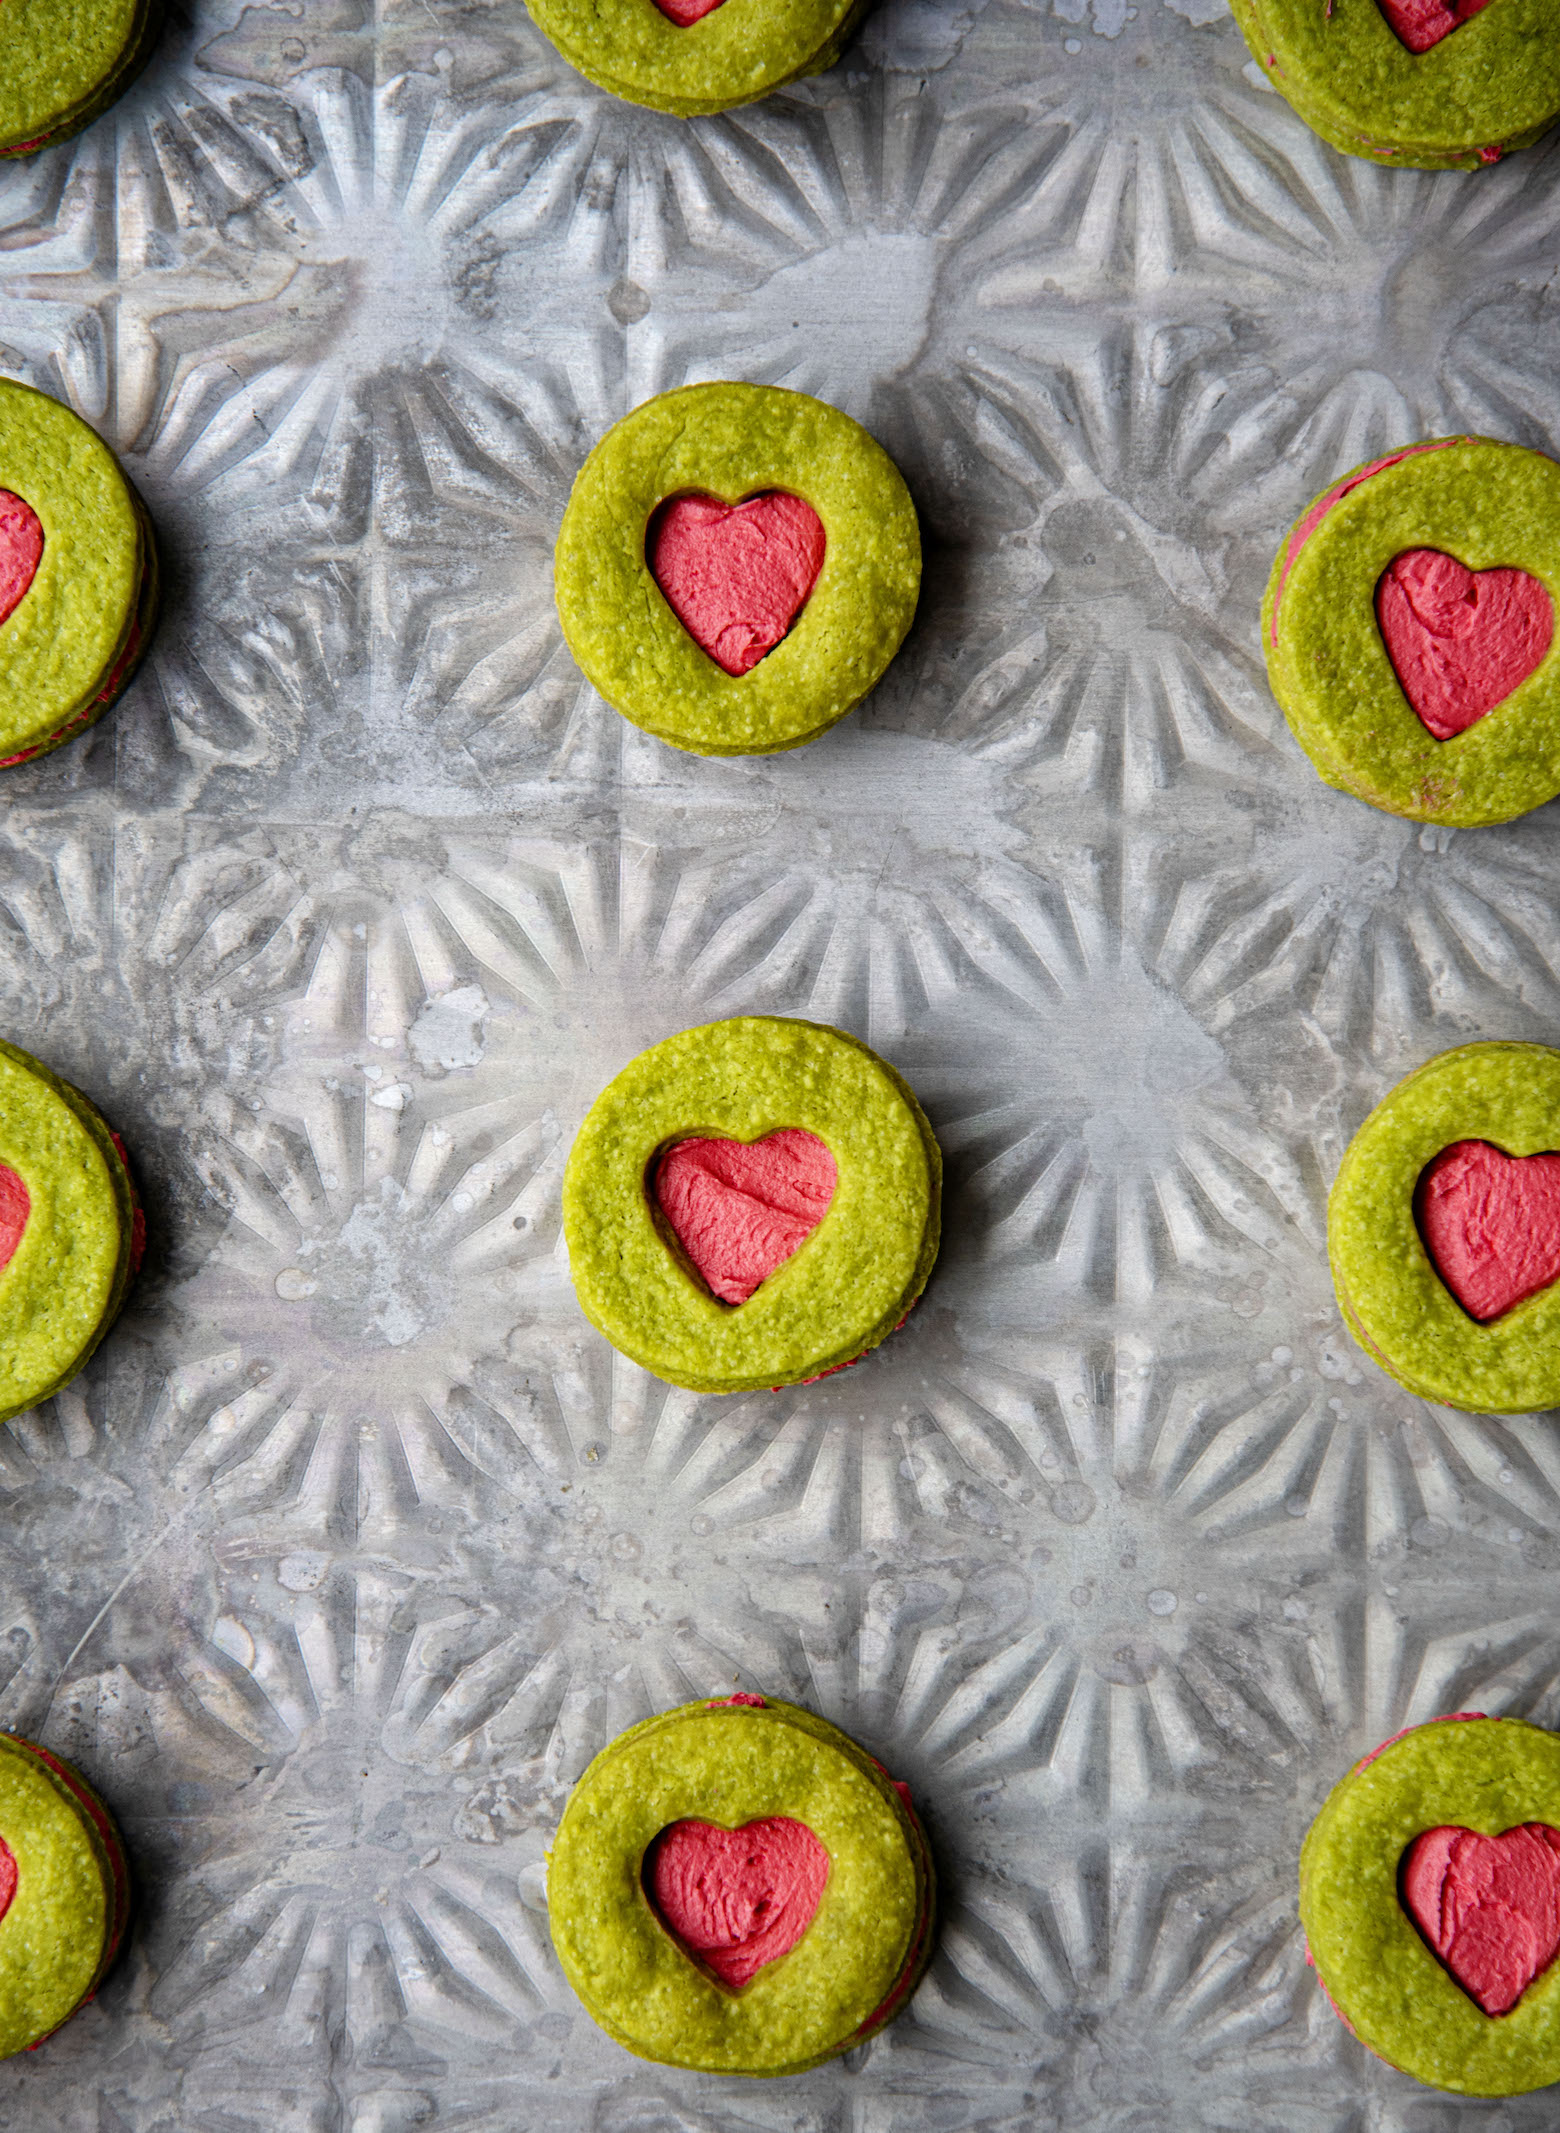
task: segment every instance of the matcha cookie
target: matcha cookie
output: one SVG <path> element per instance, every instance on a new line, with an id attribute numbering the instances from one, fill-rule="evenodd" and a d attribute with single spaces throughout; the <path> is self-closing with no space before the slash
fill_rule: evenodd
<path id="1" fill-rule="evenodd" d="M 83 421 L 60 403 L 15 381 L 0 379 L 0 767 L 26 761 L 58 746 L 95 721 L 121 694 L 146 648 L 156 614 L 158 583 L 156 550 L 146 512 L 109 450 Z"/>
<path id="2" fill-rule="evenodd" d="M 1328 1241 L 1335 1287 L 1343 1313 L 1362 1344 L 1407 1390 L 1472 1412 L 1525 1413 L 1560 1405 L 1560 1067 L 1560 1051 L 1524 1043 L 1476 1043 L 1440 1055 L 1399 1084 L 1368 1117 L 1347 1148 L 1329 1199 Z"/>
<path id="3" fill-rule="evenodd" d="M 1305 1841 L 1300 1860 L 1300 1912 L 1312 1962 L 1334 2008 L 1366 2046 L 1398 2069 L 1429 2085 L 1473 2096 L 1519 2095 L 1560 2079 L 1560 1845 L 1560 1738 L 1526 1723 L 1462 1713 L 1402 1733 L 1359 1764 L 1331 1791 Z"/>
<path id="4" fill-rule="evenodd" d="M 920 541 L 915 509 L 897 468 L 871 437 L 849 417 L 808 396 L 772 387 L 720 383 L 683 387 L 646 403 L 614 426 L 589 455 L 574 485 L 556 544 L 555 591 L 563 634 L 588 679 L 625 718 L 674 746 L 705 755 L 758 755 L 798 747 L 822 734 L 872 690 L 896 652 L 914 615 L 920 580 Z"/>
<path id="5" fill-rule="evenodd" d="M 1344 153 L 1407 167 L 1477 169 L 1537 140 L 1560 115 L 1560 18 L 1554 0 L 1326 0 L 1234 0 L 1234 11 L 1253 55 L 1269 81 L 1313 130 Z"/>
<path id="6" fill-rule="evenodd" d="M 33 1406 L 64 1387 L 84 1364 L 118 1313 L 142 1253 L 143 1221 L 121 1143 L 88 1100 L 25 1052 L 0 1042 L 0 1377 L 0 1421 Z"/>
<path id="7" fill-rule="evenodd" d="M 625 100 L 680 117 L 716 112 L 762 98 L 789 82 L 835 65 L 866 10 L 866 0 L 789 0 L 780 8 L 761 0 L 530 0 L 532 18 L 565 59 L 590 81 Z"/>
<path id="8" fill-rule="evenodd" d="M 549 1861 L 548 1906 L 554 1946 L 566 1975 L 593 2019 L 629 2051 L 659 2063 L 732 2075 L 775 2076 L 803 2071 L 863 2042 L 894 2017 L 910 1996 L 930 1955 L 935 1890 L 930 1855 L 906 1790 L 840 1730 L 794 1705 L 741 1695 L 682 1707 L 633 1727 L 594 1759 L 569 1799 Z"/>
<path id="9" fill-rule="evenodd" d="M 157 0 L 7 0 L 4 16 L 4 63 L 0 70 L 0 156 L 22 156 L 49 146 L 80 131 L 122 94 L 149 57 L 157 29 Z"/>
<path id="10" fill-rule="evenodd" d="M 564 1228 L 576 1293 L 587 1316 L 615 1347 L 670 1383 L 701 1391 L 733 1392 L 811 1380 L 860 1357 L 899 1325 L 925 1285 L 938 1248 L 941 1160 L 931 1128 L 906 1083 L 867 1047 L 840 1031 L 798 1020 L 755 1015 L 692 1028 L 642 1053 L 596 1098 L 571 1151 L 563 1186 Z"/>
<path id="11" fill-rule="evenodd" d="M 118 1951 L 128 1916 L 129 1886 L 124 1852 L 116 1828 L 99 1798 L 75 1770 L 34 1744 L 0 1732 L 0 2058 L 33 2047 L 61 2026 L 95 1991 Z"/>
<path id="12" fill-rule="evenodd" d="M 1458 437 L 1418 443 L 1354 470 L 1315 499 L 1285 538 L 1275 561 L 1262 611 L 1262 637 L 1271 685 L 1296 737 L 1326 782 L 1386 811 L 1421 821 L 1466 827 L 1502 822 L 1542 805 L 1560 792 L 1560 654 L 1554 642 L 1555 599 L 1560 592 L 1560 466 L 1542 454 L 1490 440 Z M 1491 15 L 1512 0 L 1492 0 Z"/>

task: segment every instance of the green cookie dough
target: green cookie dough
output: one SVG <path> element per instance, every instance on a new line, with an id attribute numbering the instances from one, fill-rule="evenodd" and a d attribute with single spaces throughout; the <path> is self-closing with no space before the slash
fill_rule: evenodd
<path id="1" fill-rule="evenodd" d="M 1367 1118 L 1349 1144 L 1329 1198 L 1327 1242 L 1340 1306 L 1360 1342 L 1399 1383 L 1422 1397 L 1474 1412 L 1529 1413 L 1560 1405 L 1560 1284 L 1539 1292 L 1486 1324 L 1471 1318 L 1444 1285 L 1422 1242 L 1415 1219 L 1414 1194 L 1422 1171 L 1443 1149 L 1463 1140 L 1487 1141 L 1514 1158 L 1560 1150 L 1560 1051 L 1527 1043 L 1476 1043 L 1441 1054 L 1401 1082 Z"/>
<path id="2" fill-rule="evenodd" d="M 0 75 L 0 156 L 29 154 L 81 131 L 125 90 L 148 58 L 155 39 L 157 11 L 153 0 L 7 0 L 5 11 L 5 63 Z"/>
<path id="3" fill-rule="evenodd" d="M 572 66 L 594 83 L 622 99 L 675 116 L 710 114 L 760 99 L 788 83 L 835 65 L 870 0 L 794 0 L 779 10 L 764 0 L 727 0 L 695 23 L 680 28 L 650 0 L 529 0 L 533 20 Z"/>
<path id="4" fill-rule="evenodd" d="M 97 1796 L 72 1769 L 31 1744 L 0 1733 L 0 1838 L 15 1864 L 14 1894 L 0 1919 L 0 2058 L 26 2049 L 54 2032 L 95 1990 L 117 1951 L 128 1909 L 128 1878 L 117 1832 Z"/>
<path id="5" fill-rule="evenodd" d="M 1560 26 L 1554 0 L 1496 0 L 1419 55 L 1402 42 L 1375 0 L 1234 0 L 1234 10 L 1250 49 L 1270 82 L 1314 131 L 1345 153 L 1404 167 L 1476 169 L 1537 140 L 1560 116 Z"/>
<path id="6" fill-rule="evenodd" d="M 47 752 L 94 722 L 121 694 L 146 646 L 156 616 L 158 582 L 155 546 L 144 510 L 110 451 L 84 422 L 61 403 L 15 381 L 0 379 L 0 488 L 21 497 L 37 515 L 44 532 L 43 553 L 30 586 L 0 629 L 0 767 Z"/>
<path id="7" fill-rule="evenodd" d="M 0 1163 L 18 1175 L 27 1189 L 32 1207 L 15 1253 L 0 1272 L 0 1422 L 61 1390 L 87 1361 L 119 1310 L 132 1275 L 137 1206 L 129 1174 L 108 1127 L 87 1099 L 19 1048 L 0 1042 Z"/>
<path id="8" fill-rule="evenodd" d="M 1540 665 L 1502 702 L 1455 738 L 1437 741 L 1417 716 L 1399 683 L 1376 620 L 1376 589 L 1387 566 L 1404 551 L 1439 548 L 1473 571 L 1514 566 L 1541 580 L 1560 612 L 1560 466 L 1543 454 L 1487 439 L 1459 438 L 1410 445 L 1390 463 L 1356 469 L 1313 500 L 1280 545 L 1264 600 L 1261 634 L 1271 685 L 1294 733 L 1325 782 L 1391 814 L 1451 826 L 1492 825 L 1528 812 L 1560 793 L 1560 631 Z M 1469 29 L 1520 0 L 1494 0 Z M 1344 491 L 1307 534 L 1306 523 L 1331 494 Z"/>
<path id="9" fill-rule="evenodd" d="M 909 1088 L 891 1067 L 850 1035 L 799 1019 L 740 1017 L 687 1030 L 638 1056 L 597 1097 L 571 1150 L 563 1185 L 563 1218 L 572 1276 L 583 1312 L 614 1346 L 665 1381 L 695 1390 L 725 1393 L 798 1383 L 862 1356 L 897 1327 L 925 1286 L 939 1246 L 941 1159 L 932 1130 Z M 653 1204 L 647 1182 L 655 1159 L 676 1141 L 705 1135 L 751 1143 L 784 1128 L 802 1128 L 825 1142 L 839 1169 L 833 1201 L 812 1235 L 739 1307 L 719 1302 L 694 1272 Z"/>
<path id="10" fill-rule="evenodd" d="M 910 626 L 920 586 L 920 540 L 914 505 L 895 465 L 864 429 L 842 413 L 804 394 L 747 383 L 685 386 L 646 403 L 614 426 L 585 460 L 564 513 L 555 556 L 555 592 L 563 634 L 588 679 L 625 718 L 672 745 L 704 755 L 751 755 L 791 749 L 816 738 L 861 701 L 883 674 Z M 802 496 L 823 521 L 827 545 L 823 566 L 804 607 L 786 637 L 746 675 L 729 676 L 690 636 L 661 593 L 645 557 L 646 528 L 660 503 L 685 493 L 709 494 L 731 505 L 770 489 Z"/>
<path id="11" fill-rule="evenodd" d="M 1305 1841 L 1300 1858 L 1300 1916 L 1316 1971 L 1335 2007 L 1365 2045 L 1395 2067 L 1432 2086 L 1477 2097 L 1522 2094 L 1560 2079 L 1560 1963 L 1539 1974 L 1510 2012 L 1492 2018 L 1458 1985 L 1425 1943 L 1399 1897 L 1399 1870 L 1413 1838 L 1434 1828 L 1458 1825 L 1491 1837 L 1530 1821 L 1560 1827 L 1560 1737 L 1517 1720 L 1456 1719 L 1419 1726 L 1349 1773 L 1330 1793 Z"/>
<path id="12" fill-rule="evenodd" d="M 566 1975 L 593 2019 L 628 2050 L 658 2063 L 727 2074 L 775 2076 L 804 2071 L 866 2040 L 904 2005 L 929 1955 L 934 1894 L 930 1859 L 918 1823 L 878 1765 L 837 1728 L 789 1703 L 694 1703 L 636 1725 L 595 1758 L 569 1799 L 548 1863 L 548 1908 L 554 1946 Z M 714 1982 L 664 1927 L 643 1891 L 642 1864 L 655 1836 L 674 1822 L 693 1818 L 731 1829 L 773 1815 L 804 1822 L 830 1853 L 829 1876 L 812 1922 L 796 1945 L 736 1993 Z"/>

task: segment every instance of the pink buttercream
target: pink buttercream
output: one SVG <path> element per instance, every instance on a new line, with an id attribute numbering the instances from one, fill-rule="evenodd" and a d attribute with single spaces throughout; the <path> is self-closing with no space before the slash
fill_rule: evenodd
<path id="1" fill-rule="evenodd" d="M 0 1837 L 0 1919 L 3 1919 L 10 1906 L 15 1894 L 18 1878 L 18 1870 L 15 1858 L 8 1845 Z"/>
<path id="2" fill-rule="evenodd" d="M 1491 1837 L 1459 1826 L 1439 1826 L 1416 1837 L 1404 1855 L 1400 1881 L 1403 1902 L 1428 1944 L 1464 1991 L 1490 2016 L 1503 2015 L 1513 2008 L 1534 1978 L 1552 1962 L 1560 1945 L 1560 1832 L 1542 1823 L 1527 1823 Z"/>
<path id="3" fill-rule="evenodd" d="M 0 626 L 8 619 L 32 585 L 43 552 L 44 536 L 41 522 L 31 506 L 13 492 L 0 488 Z"/>
<path id="4" fill-rule="evenodd" d="M 680 1943 L 727 1987 L 736 1991 L 797 1944 L 810 1925 L 829 1876 L 829 1851 L 803 1822 L 776 1815 L 753 1821 L 734 1831 L 697 1820 L 679 1821 L 660 1833 L 646 1861 L 648 1891 L 659 1917 Z"/>
<path id="5" fill-rule="evenodd" d="M 723 4 L 723 0 L 654 0 L 660 12 L 679 28 L 687 28 Z M 1483 4 L 1483 0 L 1477 0 L 1477 4 Z"/>
<path id="6" fill-rule="evenodd" d="M 1554 605 L 1542 581 L 1515 567 L 1472 571 L 1454 557 L 1434 549 L 1418 549 L 1397 556 L 1379 581 L 1376 597 L 1378 623 L 1398 680 L 1417 716 L 1436 739 L 1446 740 L 1466 730 L 1507 698 L 1544 658 L 1554 635 Z"/>
<path id="7" fill-rule="evenodd" d="M 1291 532 L 1284 556 L 1274 600 L 1270 626 L 1271 643 L 1276 647 L 1278 640 L 1279 612 L 1287 581 L 1305 544 L 1325 518 L 1340 501 L 1369 479 L 1413 456 L 1440 449 L 1464 440 L 1453 437 L 1413 445 L 1369 464 L 1347 476 L 1318 498 Z"/>
<path id="8" fill-rule="evenodd" d="M 772 1272 L 798 1249 L 827 1213 L 837 1182 L 837 1164 L 823 1140 L 803 1130 L 787 1127 L 750 1144 L 724 1139 L 692 1139 L 675 1144 L 657 1163 L 653 1187 L 656 1202 L 688 1256 L 714 1295 L 731 1305 L 743 1304 Z"/>
<path id="9" fill-rule="evenodd" d="M 1382 13 L 1399 40 L 1414 54 L 1423 54 L 1482 10 L 1489 0 L 1378 0 Z"/>
<path id="10" fill-rule="evenodd" d="M 1560 1278 L 1560 1154 L 1546 1153 L 1515 1159 L 1487 1142 L 1470 1140 L 1449 1145 L 1423 1171 L 1416 1191 L 1415 1214 L 1426 1249 L 1442 1281 L 1472 1318 L 1487 1323 Z"/>
<path id="11" fill-rule="evenodd" d="M 744 675 L 782 641 L 810 595 L 823 564 L 826 542 L 823 524 L 808 502 L 786 492 L 773 490 L 733 507 L 706 496 L 683 496 L 664 504 L 652 519 L 647 538 L 647 561 L 661 591 L 687 632 L 729 675 Z"/>
<path id="12" fill-rule="evenodd" d="M 30 1192 L 21 1176 L 8 1166 L 0 1163 L 0 1270 L 9 1264 L 19 1245 L 30 1215 Z"/>

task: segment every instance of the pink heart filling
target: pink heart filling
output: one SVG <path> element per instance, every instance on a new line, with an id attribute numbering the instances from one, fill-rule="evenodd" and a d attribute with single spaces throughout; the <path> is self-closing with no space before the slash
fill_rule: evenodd
<path id="1" fill-rule="evenodd" d="M 1544 583 L 1518 568 L 1496 568 L 1474 573 L 1455 558 L 1437 550 L 1421 548 L 1397 556 L 1377 585 L 1376 608 L 1380 630 L 1397 677 L 1416 715 L 1436 739 L 1446 740 L 1466 730 L 1508 697 L 1547 655 L 1554 632 L 1554 604 Z"/>
<path id="2" fill-rule="evenodd" d="M 7 621 L 31 586 L 43 553 L 44 537 L 41 521 L 28 503 L 12 492 L 0 488 L 0 625 Z"/>
<path id="3" fill-rule="evenodd" d="M 19 1245 L 30 1215 L 30 1195 L 24 1180 L 13 1170 L 0 1163 L 0 1271 L 9 1264 Z"/>
<path id="4" fill-rule="evenodd" d="M 1457 1826 L 1440 1826 L 1416 1837 L 1404 1855 L 1400 1881 L 1402 1900 L 1423 1937 L 1462 1989 L 1491 2017 L 1507 2013 L 1560 1950 L 1560 1832 L 1542 1823 L 1527 1823 L 1491 1837 Z"/>
<path id="5" fill-rule="evenodd" d="M 1422 1172 L 1415 1197 L 1415 1214 L 1426 1249 L 1442 1281 L 1469 1315 L 1482 1323 L 1494 1319 L 1560 1278 L 1560 1154 L 1546 1153 L 1516 1159 L 1484 1141 L 1461 1141 L 1443 1150 Z"/>
<path id="6" fill-rule="evenodd" d="M 654 0 L 660 12 L 679 28 L 687 28 L 723 4 L 723 0 Z M 1477 0 L 1477 4 L 1483 4 L 1483 0 Z"/>
<path id="7" fill-rule="evenodd" d="M 13 1854 L 4 1839 L 0 1837 L 0 1921 L 4 1918 L 14 1898 L 18 1880 L 18 1868 Z"/>
<path id="8" fill-rule="evenodd" d="M 837 1164 L 823 1140 L 801 1129 L 780 1129 L 753 1143 L 706 1138 L 677 1142 L 657 1163 L 653 1187 L 656 1203 L 697 1271 L 715 1296 L 732 1305 L 745 1303 L 762 1282 L 800 1247 L 826 1214 L 837 1184 Z"/>
<path id="9" fill-rule="evenodd" d="M 1482 10 L 1489 0 L 1378 0 L 1383 15 L 1401 42 L 1416 55 L 1427 51 Z"/>
<path id="10" fill-rule="evenodd" d="M 732 1831 L 698 1820 L 681 1820 L 661 1832 L 646 1859 L 646 1881 L 654 1908 L 672 1935 L 726 1987 L 737 1990 L 796 1945 L 811 1924 L 828 1878 L 830 1861 L 826 1848 L 806 1825 L 786 1816 L 760 1818 Z"/>
<path id="11" fill-rule="evenodd" d="M 652 518 L 645 545 L 649 567 L 667 602 L 693 640 L 731 676 L 744 675 L 783 640 L 810 595 L 823 564 L 827 537 L 817 513 L 801 497 L 773 490 L 731 507 L 709 496 L 683 496 L 662 505 Z"/>

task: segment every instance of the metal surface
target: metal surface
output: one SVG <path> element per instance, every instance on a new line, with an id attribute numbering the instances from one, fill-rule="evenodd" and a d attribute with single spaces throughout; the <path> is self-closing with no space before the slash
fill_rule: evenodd
<path id="1" fill-rule="evenodd" d="M 1560 1447 L 1553 1421 L 1464 1418 L 1396 1391 L 1342 1334 L 1322 1251 L 1324 1193 L 1347 1133 L 1403 1070 L 1453 1042 L 1560 1030 L 1554 810 L 1492 832 L 1423 832 L 1325 790 L 1289 739 L 1261 678 L 1256 604 L 1276 538 L 1308 494 L 1364 456 L 1440 428 L 1550 444 L 1558 433 L 1553 147 L 1468 178 L 1345 163 L 1260 85 L 1220 0 L 887 0 L 841 69 L 745 113 L 681 125 L 586 90 L 508 0 L 202 1 L 127 100 L 78 142 L 0 171 L 0 367 L 66 397 L 123 452 L 166 543 L 170 608 L 144 677 L 90 739 L 5 777 L 0 869 L 3 1029 L 90 1091 L 128 1138 L 150 1206 L 153 1255 L 122 1324 L 72 1391 L 0 1432 L 0 1721 L 79 1759 L 123 1818 L 140 1890 L 134 1942 L 98 2001 L 42 2052 L 0 2068 L 0 2126 L 86 2133 L 400 2133 L 400 2128 L 914 2133 L 979 2127 L 1537 2133 L 1555 2106 L 1439 2099 L 1365 2058 L 1305 1970 L 1292 1890 L 1299 1837 L 1349 1759 L 1408 1722 L 1466 1706 L 1560 1721 Z M 542 1857 L 568 1786 L 595 1749 L 643 1712 L 735 1683 L 811 1703 L 914 1784 L 946 1878 L 941 1948 L 909 2015 L 853 2058 L 794 2082 L 749 2087 L 640 2067 L 593 2030 L 557 1974 L 546 1935 Z M 670 1392 L 613 1356 L 576 1314 L 558 1234 L 561 1159 L 592 1094 L 637 1048 L 686 1023 L 754 1007 L 842 1023 L 907 1072 L 950 1158 L 947 1244 L 925 1304 L 878 1356 L 817 1387 L 725 1401 Z M 927 529 L 926 596 L 909 645 L 867 708 L 794 757 L 705 763 L 638 736 L 583 687 L 551 614 L 549 547 L 575 467 L 605 425 L 655 389 L 722 374 L 800 385 L 865 419 L 906 471 Z"/>

